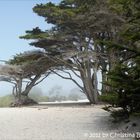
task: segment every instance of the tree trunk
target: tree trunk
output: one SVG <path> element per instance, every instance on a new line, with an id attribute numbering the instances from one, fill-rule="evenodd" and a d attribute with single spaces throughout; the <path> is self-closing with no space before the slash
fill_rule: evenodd
<path id="1" fill-rule="evenodd" d="M 98 89 L 98 85 L 97 72 L 97 66 L 94 66 L 93 68 L 93 72 L 94 72 L 92 76 L 92 82 L 94 90 L 94 94 L 96 95 L 96 100 L 98 100 L 98 94 L 99 96 Z"/>
<path id="2" fill-rule="evenodd" d="M 20 75 L 19 77 L 16 81 L 17 85 L 16 86 L 16 95 L 15 93 L 16 97 L 20 98 L 20 97 L 22 90 L 22 79 Z"/>
<path id="3" fill-rule="evenodd" d="M 36 75 L 34 79 L 30 82 L 31 83 L 27 85 L 25 89 L 21 94 L 27 96 L 28 96 L 29 93 L 35 84 L 37 80 L 42 76 L 40 75 Z"/>
<path id="4" fill-rule="evenodd" d="M 102 94 L 106 94 L 108 92 L 108 88 L 110 88 L 104 83 L 107 82 L 107 76 L 106 71 L 102 70 L 102 90 L 101 88 Z"/>
<path id="5" fill-rule="evenodd" d="M 95 104 L 98 102 L 97 95 L 95 92 L 95 90 L 93 86 L 89 80 L 89 79 L 85 80 L 84 81 L 84 86 L 86 94 L 90 102 L 90 103 Z"/>
<path id="6" fill-rule="evenodd" d="M 20 95 L 20 97 L 15 97 L 15 98 L 14 102 L 11 103 L 11 107 L 18 107 L 20 106 L 33 105 L 38 103 L 32 99 L 31 99 L 26 95 Z"/>
<path id="7" fill-rule="evenodd" d="M 96 93 L 92 82 L 92 78 L 87 76 L 85 73 L 81 72 L 81 76 L 84 88 L 84 92 L 90 102 L 90 103 L 95 104 L 99 101 L 98 100 L 97 91 Z"/>
<path id="8" fill-rule="evenodd" d="M 26 87 L 24 91 L 22 91 L 22 79 L 18 80 L 17 82 L 17 86 L 14 88 L 16 88 L 16 92 L 15 94 L 15 89 L 13 89 L 13 94 L 15 98 L 14 102 L 10 104 L 12 105 L 11 106 L 15 107 L 15 106 L 30 105 L 37 104 L 37 102 L 32 99 L 29 98 L 28 95 L 30 91 L 33 87 L 38 79 L 42 76 L 40 75 L 36 75 L 32 80 Z"/>

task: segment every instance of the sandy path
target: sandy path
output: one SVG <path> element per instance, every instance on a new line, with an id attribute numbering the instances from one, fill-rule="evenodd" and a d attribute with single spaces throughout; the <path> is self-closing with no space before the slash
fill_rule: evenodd
<path id="1" fill-rule="evenodd" d="M 109 117 L 109 113 L 102 110 L 100 106 L 86 106 L 84 107 L 49 107 L 45 109 L 43 108 L 45 107 L 33 108 L 0 108 L 0 140 L 91 140 L 98 139 L 93 135 L 97 134 L 98 135 L 102 135 L 103 133 L 102 132 L 106 133 L 115 132 L 117 127 L 118 126 L 111 126 Z M 102 138 L 102 136 L 99 136 L 101 140 L 110 139 L 108 138 Z"/>

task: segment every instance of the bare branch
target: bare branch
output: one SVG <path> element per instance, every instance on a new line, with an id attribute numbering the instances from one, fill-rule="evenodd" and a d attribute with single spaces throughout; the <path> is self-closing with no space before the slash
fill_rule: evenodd
<path id="1" fill-rule="evenodd" d="M 71 70 L 77 77 L 81 79 L 81 75 L 80 77 L 75 71 L 71 69 Z"/>
<path id="2" fill-rule="evenodd" d="M 40 83 L 47 77 L 48 77 L 51 72 L 49 72 L 49 73 L 44 76 L 46 77 L 44 77 L 36 83 L 33 85 L 35 86 Z"/>
<path id="3" fill-rule="evenodd" d="M 83 92 L 84 90 L 84 89 L 77 81 L 72 78 L 72 76 L 68 77 L 63 76 L 53 70 L 51 70 L 53 73 L 64 79 L 70 80 L 74 82 Z"/>
<path id="4" fill-rule="evenodd" d="M 67 62 L 67 61 L 62 59 L 58 57 L 57 56 L 53 57 L 46 55 L 45 56 L 54 62 L 58 63 L 62 63 L 63 65 L 75 70 L 78 70 L 80 67 L 77 68 L 77 65 L 71 64 Z"/>

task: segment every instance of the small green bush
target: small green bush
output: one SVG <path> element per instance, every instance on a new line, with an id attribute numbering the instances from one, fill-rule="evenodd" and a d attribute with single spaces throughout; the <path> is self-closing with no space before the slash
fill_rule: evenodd
<path id="1" fill-rule="evenodd" d="M 49 99 L 48 96 L 41 96 L 38 100 L 38 102 L 48 102 Z"/>
<path id="2" fill-rule="evenodd" d="M 48 102 L 49 98 L 48 100 L 48 96 L 44 96 L 40 94 L 29 94 L 29 97 L 35 101 L 38 102 Z"/>
<path id="3" fill-rule="evenodd" d="M 118 100 L 118 96 L 115 94 L 107 94 L 105 95 L 100 95 L 99 98 L 100 101 L 108 103 L 112 105 L 113 106 L 117 104 Z"/>
<path id="4" fill-rule="evenodd" d="M 14 99 L 12 95 L 5 95 L 7 96 L 0 97 L 0 107 L 9 107 L 11 103 Z"/>

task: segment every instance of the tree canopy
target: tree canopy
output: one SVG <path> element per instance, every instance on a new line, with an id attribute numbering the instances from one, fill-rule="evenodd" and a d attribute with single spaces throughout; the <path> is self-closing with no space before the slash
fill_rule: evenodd
<path id="1" fill-rule="evenodd" d="M 19 65 L 23 71 L 25 76 L 24 78 L 30 78 L 37 75 L 43 75 L 48 72 L 52 72 L 63 78 L 71 80 L 76 84 L 87 97 L 91 103 L 98 103 L 98 97 L 99 95 L 97 74 L 100 70 L 102 77 L 102 85 L 101 94 L 105 94 L 106 96 L 115 95 L 117 98 L 116 106 L 121 106 L 126 110 L 131 107 L 131 111 L 140 108 L 139 100 L 140 82 L 140 32 L 140 2 L 137 0 L 103 0 L 63 0 L 58 4 L 50 2 L 43 4 L 38 4 L 33 7 L 33 11 L 38 15 L 44 18 L 46 22 L 53 25 L 51 29 L 43 31 L 38 27 L 27 30 L 25 35 L 19 37 L 22 39 L 31 40 L 30 45 L 39 49 L 39 51 L 34 51 L 17 55 L 13 59 L 9 61 L 10 64 L 15 65 Z M 71 76 L 71 72 L 82 81 L 82 86 Z M 58 72 L 61 71 L 65 72 L 70 77 L 65 77 Z"/>

